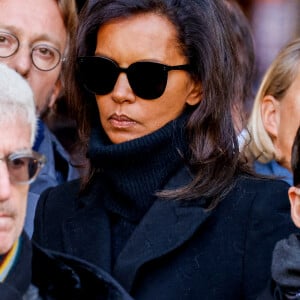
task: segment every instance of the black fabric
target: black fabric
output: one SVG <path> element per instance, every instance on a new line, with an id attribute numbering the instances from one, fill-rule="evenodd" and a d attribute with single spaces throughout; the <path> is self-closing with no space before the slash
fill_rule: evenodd
<path id="1" fill-rule="evenodd" d="M 137 300 L 171 300 L 178 299 L 195 300 L 256 299 L 271 277 L 271 264 L 272 252 L 277 241 L 298 230 L 291 221 L 289 200 L 287 194 L 289 186 L 283 181 L 258 179 L 240 174 L 233 189 L 212 212 L 204 211 L 202 198 L 196 201 L 177 201 L 156 199 L 135 229 L 117 258 L 110 274 Z M 98 181 L 93 181 L 88 194 L 78 195 L 79 181 L 73 181 L 45 191 L 40 198 L 36 213 L 36 228 L 32 238 L 45 247 L 76 256 L 102 268 L 111 253 L 107 246 L 110 242 L 109 230 L 103 221 L 104 211 L 100 204 L 105 187 Z M 166 187 L 175 188 L 191 180 L 191 176 L 185 168 L 174 174 Z"/>
<path id="2" fill-rule="evenodd" d="M 112 258 L 111 256 L 112 265 L 129 238 L 142 217 L 153 203 L 157 191 L 161 190 L 169 178 L 169 175 L 174 173 L 183 163 L 184 158 L 187 154 L 187 143 L 184 137 L 184 130 L 188 112 L 179 118 L 169 123 L 157 131 L 153 133 L 134 140 L 119 144 L 113 144 L 108 140 L 101 127 L 93 128 L 91 137 L 88 154 L 93 165 L 98 167 L 100 171 L 97 177 L 96 181 L 102 181 L 106 187 L 104 194 L 102 194 L 102 201 L 104 206 L 109 213 L 111 232 Z"/>
<path id="3" fill-rule="evenodd" d="M 71 256 L 43 249 L 41 249 L 38 245 L 34 244 L 33 251 L 33 259 L 32 263 L 33 269 L 33 284 L 39 288 L 40 298 L 48 300 L 65 300 L 69 299 L 76 300 L 132 300 L 132 299 L 119 284 L 108 274 L 102 270 L 84 261 Z"/>
<path id="4" fill-rule="evenodd" d="M 272 299 L 277 299 L 279 300 L 283 299 L 300 300 L 300 234 L 291 234 L 288 239 L 284 239 L 278 242 L 274 248 L 272 264 L 272 280 L 269 285 L 265 292 L 259 299 L 263 300 Z"/>
<path id="5" fill-rule="evenodd" d="M 24 232 L 20 239 L 20 247 L 16 263 L 14 264 L 12 268 L 9 272 L 4 282 L 0 284 L 0 299 L 7 300 L 15 300 L 22 299 L 22 297 L 25 293 L 29 287 L 31 282 L 31 244 L 28 238 Z"/>
<path id="6" fill-rule="evenodd" d="M 75 300 L 133 300 L 125 291 L 111 276 L 102 270 L 84 261 L 68 255 L 43 249 L 36 244 L 32 244 L 24 232 L 21 238 L 21 249 L 16 263 L 11 270 L 3 283 L 0 283 L 0 300 L 66 300 L 70 299 Z"/>

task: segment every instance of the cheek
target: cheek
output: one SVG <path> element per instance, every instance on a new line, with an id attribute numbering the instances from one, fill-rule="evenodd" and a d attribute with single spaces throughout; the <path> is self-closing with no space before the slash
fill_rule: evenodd
<path id="1" fill-rule="evenodd" d="M 18 199 L 17 206 L 18 204 L 17 212 L 18 210 L 18 223 L 19 231 L 21 232 L 23 227 L 26 213 L 27 206 L 27 202 L 28 194 L 29 187 L 25 185 L 23 186 L 20 185 L 20 190 L 17 191 L 16 199 Z"/>

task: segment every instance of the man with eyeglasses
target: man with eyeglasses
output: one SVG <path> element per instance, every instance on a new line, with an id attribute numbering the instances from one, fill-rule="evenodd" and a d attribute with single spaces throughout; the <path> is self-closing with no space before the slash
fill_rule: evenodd
<path id="1" fill-rule="evenodd" d="M 41 154 L 31 150 L 36 132 L 36 116 L 34 98 L 31 88 L 26 81 L 16 72 L 4 64 L 0 64 L 0 300 L 18 300 L 51 299 L 55 300 L 70 299 L 98 299 L 127 300 L 131 299 L 118 283 L 102 270 L 94 267 L 81 260 L 57 252 L 55 253 L 41 248 L 29 240 L 28 236 L 23 229 L 29 186 L 35 179 L 45 163 L 45 157 Z"/>
<path id="2" fill-rule="evenodd" d="M 30 0 L 26 1 L 12 0 L 0 0 L 0 62 L 5 63 L 22 75 L 29 83 L 34 93 L 36 110 L 39 117 L 38 130 L 33 149 L 47 156 L 47 163 L 35 181 L 31 184 L 25 227 L 27 232 L 31 237 L 33 230 L 33 222 L 36 204 L 41 192 L 50 186 L 54 186 L 65 181 L 74 179 L 78 177 L 78 171 L 70 164 L 70 156 L 48 127 L 44 121 L 48 111 L 54 104 L 57 99 L 61 94 L 63 83 L 64 69 L 67 64 L 67 58 L 69 45 L 77 25 L 77 14 L 75 0 Z"/>

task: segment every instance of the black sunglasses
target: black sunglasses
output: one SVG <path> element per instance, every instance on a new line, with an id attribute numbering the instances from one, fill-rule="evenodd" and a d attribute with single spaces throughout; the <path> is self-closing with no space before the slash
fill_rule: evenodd
<path id="1" fill-rule="evenodd" d="M 126 73 L 130 85 L 134 93 L 139 97 L 148 100 L 159 98 L 164 92 L 167 84 L 168 76 L 168 72 L 172 70 L 190 70 L 190 66 L 187 64 L 183 65 L 171 66 L 153 62 L 136 62 L 132 64 L 127 68 L 120 68 L 113 60 L 99 56 L 88 56 L 86 57 L 79 57 L 78 62 L 80 77 L 84 85 L 89 91 L 99 95 L 104 95 L 110 93 L 113 89 L 120 73 L 122 72 Z"/>

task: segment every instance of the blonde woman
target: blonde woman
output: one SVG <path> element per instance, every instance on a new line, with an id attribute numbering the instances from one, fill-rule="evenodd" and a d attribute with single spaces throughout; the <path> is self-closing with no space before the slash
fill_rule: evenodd
<path id="1" fill-rule="evenodd" d="M 288 183 L 292 185 L 291 161 L 291 147 L 296 134 L 297 129 L 300 123 L 300 39 L 296 39 L 282 49 L 267 71 L 263 79 L 255 99 L 253 108 L 248 125 L 249 135 L 246 139 L 244 150 L 245 154 L 253 164 L 255 171 L 262 174 L 279 176 Z"/>

